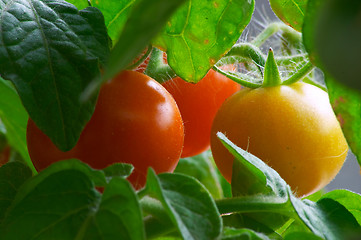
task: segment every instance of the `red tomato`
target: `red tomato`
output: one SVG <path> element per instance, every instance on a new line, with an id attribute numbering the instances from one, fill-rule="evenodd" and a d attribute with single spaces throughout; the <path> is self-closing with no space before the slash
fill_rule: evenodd
<path id="1" fill-rule="evenodd" d="M 2 150 L 0 153 L 0 166 L 1 166 L 8 162 L 10 155 L 10 146 L 8 145 L 6 145 Z"/>
<path id="2" fill-rule="evenodd" d="M 240 85 L 229 79 L 223 75 L 211 69 L 204 78 L 196 84 L 190 83 L 187 82 L 178 77 L 168 81 L 162 84 L 172 95 L 176 101 L 181 113 L 184 122 L 185 136 L 182 157 L 188 157 L 196 155 L 208 149 L 210 145 L 210 135 L 212 123 L 217 111 L 225 100 L 240 89 Z"/>
<path id="3" fill-rule="evenodd" d="M 55 147 L 48 137 L 39 130 L 31 119 L 28 123 L 27 134 L 27 141 L 30 156 L 37 170 L 42 170 L 54 162 L 64 159 L 77 158 L 96 169 L 102 169 L 113 163 L 119 162 L 130 163 L 134 166 L 134 170 L 129 179 L 135 188 L 139 188 L 145 185 L 147 169 L 152 166 L 156 173 L 171 172 L 175 169 L 182 151 L 184 135 L 183 124 L 179 110 L 172 96 L 158 83 L 146 75 L 132 71 L 123 71 L 111 81 L 102 86 L 93 116 L 82 132 L 77 145 L 71 150 L 67 152 L 62 152 Z"/>

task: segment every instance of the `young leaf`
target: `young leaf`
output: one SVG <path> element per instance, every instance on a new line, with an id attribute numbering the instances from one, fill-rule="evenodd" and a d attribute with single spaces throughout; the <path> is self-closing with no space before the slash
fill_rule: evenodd
<path id="1" fill-rule="evenodd" d="M 101 13 L 96 8 L 89 8 L 79 11 L 72 5 L 62 0 L 36 0 L 32 1 L 18 0 L 13 1 L 3 0 L 0 3 L 0 28 L 2 35 L 0 42 L 0 73 L 2 77 L 13 82 L 28 113 L 41 130 L 48 135 L 61 150 L 69 150 L 75 145 L 84 126 L 91 116 L 95 105 L 95 97 L 85 104 L 80 103 L 79 98 L 86 86 L 94 79 L 100 75 L 98 62 L 104 62 L 109 50 L 105 26 Z"/>
<path id="2" fill-rule="evenodd" d="M 157 177 L 153 170 L 148 170 L 146 192 L 152 197 L 160 201 L 174 225 L 178 228 L 179 232 L 183 238 L 188 240 L 197 239 L 216 239 L 221 235 L 222 223 L 221 218 L 214 201 L 207 190 L 195 179 L 185 175 L 177 174 L 161 174 Z"/>
<path id="3" fill-rule="evenodd" d="M 361 200 L 361 195 L 356 193 L 345 190 L 339 190 L 334 190 L 323 195 L 321 199 L 325 198 L 329 198 L 334 200 L 343 205 L 356 219 L 361 226 L 361 204 L 360 206 Z"/>
<path id="4" fill-rule="evenodd" d="M 27 113 L 24 108 L 14 88 L 10 84 L 10 82 L 3 80 L 0 76 L 0 118 L 5 127 L 6 131 L 6 137 L 9 143 L 14 149 L 20 153 L 22 157 L 30 168 L 35 172 L 36 172 L 35 168 L 34 168 L 29 156 L 26 143 L 26 129 L 28 117 Z"/>
<path id="5" fill-rule="evenodd" d="M 21 185 L 28 179 L 32 176 L 32 172 L 28 167 L 21 163 L 17 162 L 13 162 L 3 165 L 0 169 L 0 223 L 1 223 L 8 208 L 11 204 L 15 197 Z"/>
<path id="6" fill-rule="evenodd" d="M 89 177 L 84 171 L 70 168 L 65 170 L 46 169 L 38 175 L 23 185 L 8 211 L 0 228 L 0 237 L 5 240 L 10 239 L 101 239 L 114 239 L 115 237 L 125 239 L 144 239 L 144 233 L 142 219 L 138 201 L 133 189 L 127 180 L 119 178 L 113 178 L 106 187 L 103 196 L 94 188 L 94 184 Z"/>
<path id="7" fill-rule="evenodd" d="M 213 161 L 210 150 L 201 154 L 197 155 L 193 157 L 185 158 L 180 159 L 178 164 L 174 172 L 177 173 L 182 173 L 193 177 L 200 181 L 208 190 L 212 195 L 216 199 L 223 197 L 223 190 L 217 175 L 215 163 Z"/>
<path id="8" fill-rule="evenodd" d="M 233 167 L 232 180 L 232 188 L 233 196 L 251 195 L 258 194 L 269 194 L 271 193 L 282 198 L 287 198 L 287 194 L 289 190 L 289 187 L 283 179 L 279 175 L 277 172 L 268 166 L 262 161 L 250 153 L 245 151 L 234 144 L 222 133 L 220 132 L 216 134 L 220 139 L 226 148 L 231 152 L 235 159 Z"/>
<path id="9" fill-rule="evenodd" d="M 250 20 L 254 9 L 254 0 L 240 1 L 220 0 L 222 1 L 189 1 L 176 12 L 168 22 L 163 31 L 154 42 L 154 45 L 166 50 L 168 63 L 181 78 L 190 82 L 197 82 L 203 78 L 211 67 L 224 55 L 228 52 L 238 39 Z"/>
<path id="10" fill-rule="evenodd" d="M 274 12 L 283 22 L 292 27 L 296 30 L 300 32 L 301 32 L 302 29 L 303 21 L 307 6 L 307 1 L 309 0 L 270 0 L 270 4 Z"/>

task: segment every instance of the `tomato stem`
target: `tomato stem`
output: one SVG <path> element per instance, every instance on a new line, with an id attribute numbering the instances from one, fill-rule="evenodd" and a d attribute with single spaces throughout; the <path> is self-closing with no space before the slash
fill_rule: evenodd
<path id="1" fill-rule="evenodd" d="M 246 59 L 250 60 L 254 62 L 258 68 L 261 74 L 263 74 L 262 68 L 265 66 L 266 60 L 265 56 L 264 55 L 260 50 L 260 49 L 248 43 L 239 43 L 235 45 L 234 45 L 230 51 L 225 55 L 225 57 L 234 56 L 240 56 Z"/>
<path id="2" fill-rule="evenodd" d="M 148 57 L 152 50 L 152 46 L 150 45 L 148 45 L 147 48 L 147 50 L 145 54 L 137 61 L 135 63 L 128 66 L 127 69 L 130 70 L 135 68 L 145 61 L 146 58 Z"/>
<path id="3" fill-rule="evenodd" d="M 259 47 L 269 38 L 279 31 L 281 31 L 289 36 L 287 39 L 294 45 L 296 45 L 302 42 L 302 35 L 298 32 L 292 28 L 280 22 L 275 22 L 270 24 L 251 42 L 254 46 Z"/>
<path id="4" fill-rule="evenodd" d="M 264 75 L 263 87 L 270 87 L 277 86 L 281 84 L 281 80 L 280 75 L 277 64 L 275 60 L 274 55 L 272 48 L 270 48 L 265 66 Z"/>
<path id="5" fill-rule="evenodd" d="M 230 79 L 240 84 L 245 87 L 254 89 L 262 86 L 261 81 L 251 77 L 245 74 L 239 73 L 235 73 L 224 71 L 217 67 L 218 66 L 213 66 L 213 70 L 214 70 L 224 75 Z"/>
<path id="6" fill-rule="evenodd" d="M 149 62 L 146 69 L 144 73 L 154 79 L 160 83 L 162 83 L 176 77 L 176 75 L 172 68 L 167 64 L 164 62 L 163 57 L 163 52 L 160 50 L 154 47 L 151 53 Z"/>
<path id="7" fill-rule="evenodd" d="M 298 70 L 289 78 L 282 83 L 282 85 L 288 85 L 292 84 L 301 80 L 309 74 L 315 67 L 311 62 L 307 62 L 303 67 Z"/>

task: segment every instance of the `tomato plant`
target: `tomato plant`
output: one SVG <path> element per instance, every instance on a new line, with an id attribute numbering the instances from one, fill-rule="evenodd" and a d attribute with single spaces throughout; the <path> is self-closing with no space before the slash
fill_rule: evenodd
<path id="1" fill-rule="evenodd" d="M 336 190 L 324 185 L 338 173 L 349 147 L 347 164 L 361 162 L 361 140 L 359 130 L 361 125 L 359 56 L 360 25 L 357 21 L 361 6 L 357 1 L 323 0 L 262 0 L 233 1 L 227 0 L 206 1 L 170 0 L 107 0 L 97 1 L 75 0 L 0 0 L 0 131 L 11 151 L 11 159 L 0 168 L 0 240 L 55 239 L 125 239 L 129 240 L 162 239 L 286 239 L 358 239 L 361 233 L 361 195 L 359 169 L 354 167 L 358 177 Z M 233 94 L 238 88 L 239 84 L 245 89 Z M 263 16 L 265 7 L 271 16 Z M 216 111 L 218 112 L 211 129 L 211 123 Z M 216 110 L 227 97 L 225 104 Z M 210 134 L 212 143 L 208 150 Z"/>
<path id="2" fill-rule="evenodd" d="M 312 85 L 305 83 L 295 83 L 293 84 L 242 90 L 227 100 L 222 106 L 216 116 L 212 128 L 212 152 L 218 167 L 227 180 L 231 182 L 232 176 L 233 157 L 217 138 L 216 133 L 221 131 L 238 146 L 248 151 L 263 160 L 270 166 L 275 169 L 299 196 L 309 195 L 320 190 L 332 180 L 340 170 L 347 155 L 348 147 L 337 119 L 333 112 L 326 92 Z"/>
<path id="3" fill-rule="evenodd" d="M 77 158 L 87 163 L 94 168 L 102 169 L 116 162 L 131 163 L 135 168 L 129 179 L 137 189 L 144 186 L 148 167 L 152 167 L 157 173 L 166 172 L 172 172 L 175 168 L 180 157 L 183 145 L 183 122 L 177 106 L 171 95 L 157 82 L 143 74 L 131 71 L 124 71 L 107 83 L 103 85 L 100 91 L 95 111 L 91 119 L 84 129 L 77 144 L 71 151 L 61 152 L 41 130 L 37 128 L 34 122 L 30 118 L 27 130 L 27 141 L 30 156 L 37 170 L 42 170 L 56 161 L 64 159 Z"/>
<path id="4" fill-rule="evenodd" d="M 227 98 L 240 89 L 240 85 L 221 74 L 211 69 L 202 80 L 195 84 L 186 82 L 178 77 L 167 81 L 162 84 L 173 96 L 180 110 L 184 123 L 185 133 L 184 146 L 182 154 L 182 157 L 190 157 L 201 153 L 209 148 L 210 144 L 210 133 L 213 120 L 216 113 L 220 106 Z"/>

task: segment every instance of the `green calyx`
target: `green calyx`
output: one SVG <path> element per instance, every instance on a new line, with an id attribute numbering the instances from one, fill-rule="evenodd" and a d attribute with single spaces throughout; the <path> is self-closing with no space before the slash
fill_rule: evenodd
<path id="1" fill-rule="evenodd" d="M 269 51 L 265 66 L 264 74 L 264 78 L 263 82 L 262 87 L 272 87 L 281 85 L 282 81 L 281 80 L 280 74 L 278 68 L 274 55 L 272 48 L 270 48 Z"/>

